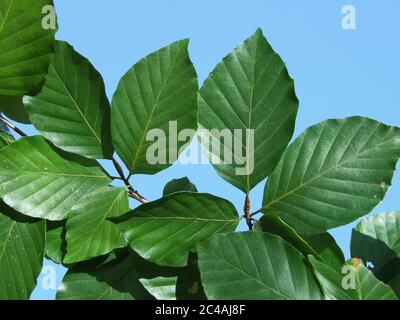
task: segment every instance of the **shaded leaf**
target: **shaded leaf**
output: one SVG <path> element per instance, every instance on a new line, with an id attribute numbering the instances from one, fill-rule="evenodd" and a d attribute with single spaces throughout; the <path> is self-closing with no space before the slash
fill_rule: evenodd
<path id="1" fill-rule="evenodd" d="M 352 257 L 362 259 L 365 263 L 372 262 L 374 266 L 374 271 L 377 271 L 390 261 L 396 258 L 400 259 L 400 212 L 387 212 L 362 219 L 357 226 L 353 229 L 351 241 L 351 253 Z"/>
<path id="2" fill-rule="evenodd" d="M 0 131 L 0 149 L 1 149 L 9 145 L 15 141 L 14 137 L 7 133 L 8 132 Z"/>
<path id="3" fill-rule="evenodd" d="M 235 139 L 230 148 L 226 141 L 214 150 L 208 150 L 218 159 L 224 160 L 222 164 L 214 164 L 215 169 L 221 177 L 244 192 L 248 192 L 272 172 L 292 137 L 298 108 L 298 100 L 295 94 L 294 83 L 290 77 L 284 63 L 281 58 L 271 47 L 259 29 L 256 33 L 241 44 L 220 63 L 216 67 L 205 82 L 200 91 L 199 104 L 199 123 L 201 127 L 209 130 L 216 129 L 220 131 L 228 128 L 232 133 L 236 129 L 242 129 L 242 139 Z M 233 159 L 223 159 L 224 148 L 233 149 Z M 251 147 L 250 138 L 246 134 L 247 129 L 254 130 L 254 151 Z M 237 169 L 244 168 L 244 163 L 239 158 L 248 154 L 247 163 L 248 170 L 242 170 L 239 176 Z M 202 141 L 211 137 L 201 130 L 202 136 Z M 254 158 L 254 170 L 251 171 L 251 158 Z M 210 132 L 211 136 L 219 140 L 218 136 Z M 239 148 L 235 149 L 235 143 Z"/>
<path id="4" fill-rule="evenodd" d="M 178 277 L 158 277 L 151 279 L 139 279 L 142 284 L 148 291 L 151 294 L 158 300 L 176 300 L 176 288 Z"/>
<path id="5" fill-rule="evenodd" d="M 116 220 L 120 229 L 124 234 L 131 247 L 144 258 L 159 265 L 181 267 L 187 265 L 188 252 L 195 247 L 197 243 L 210 237 L 214 234 L 232 231 L 236 229 L 240 219 L 234 206 L 227 200 L 206 194 L 182 192 L 173 194 L 152 202 L 140 206 L 128 214 Z"/>
<path id="6" fill-rule="evenodd" d="M 126 246 L 126 241 L 116 225 L 111 222 L 107 218 L 119 216 L 128 212 L 129 208 L 128 194 L 125 188 L 107 187 L 101 189 L 97 189 L 91 193 L 82 198 L 70 211 L 66 226 L 67 253 L 64 259 L 64 263 L 69 264 L 104 255 L 115 249 Z"/>
<path id="7" fill-rule="evenodd" d="M 177 133 L 169 131 L 170 121 L 176 121 L 176 129 L 178 133 L 184 129 L 197 129 L 197 98 L 198 88 L 197 75 L 188 53 L 188 40 L 178 41 L 151 54 L 137 63 L 123 76 L 113 97 L 112 104 L 112 117 L 111 121 L 113 145 L 118 154 L 131 172 L 135 174 L 139 173 L 154 174 L 168 167 L 176 161 L 178 155 L 182 152 L 188 141 L 178 141 L 176 146 L 169 144 L 171 140 L 177 141 Z M 151 164 L 146 157 L 147 153 L 153 154 L 149 148 L 155 143 L 162 143 L 160 147 L 156 153 L 161 154 L 165 152 L 164 163 Z M 153 129 L 157 129 L 156 133 L 162 131 L 166 136 L 157 138 L 147 134 Z M 163 147 L 166 142 L 168 146 Z"/>
<path id="8" fill-rule="evenodd" d="M 96 263 L 90 262 L 81 263 L 71 268 L 63 279 L 63 282 L 57 294 L 57 299 L 66 300 L 80 299 L 85 300 L 96 300 L 100 299 L 104 300 L 133 299 L 151 299 L 155 298 L 146 291 L 142 283 L 146 284 L 154 296 L 161 297 L 162 295 L 161 291 L 150 284 L 155 282 L 150 279 L 153 279 L 162 277 L 168 279 L 177 279 L 174 291 L 170 285 L 169 295 L 171 298 L 184 299 L 186 300 L 204 298 L 204 295 L 200 281 L 196 258 L 191 254 L 188 267 L 180 268 L 160 267 L 145 260 L 132 251 L 122 250 L 118 250 L 107 259 Z"/>
<path id="9" fill-rule="evenodd" d="M 31 137 L 25 137 L 4 148 L 0 152 L 0 195 L 5 203 L 24 214 L 33 217 L 45 218 L 49 220 L 62 220 L 66 218 L 69 211 L 82 197 L 92 191 L 110 183 L 110 179 L 96 161 L 69 154 L 55 148 L 38 135 Z"/>
<path id="10" fill-rule="evenodd" d="M 386 212 L 380 214 L 362 219 L 357 226 L 353 229 L 351 241 L 351 252 L 352 256 L 362 259 L 366 263 L 372 263 L 373 267 L 372 270 L 377 278 L 391 286 L 399 298 L 400 296 L 400 212 Z"/>
<path id="11" fill-rule="evenodd" d="M 343 253 L 332 236 L 326 232 L 321 234 L 311 235 L 307 235 L 299 234 L 282 220 L 279 216 L 273 214 L 263 215 L 260 221 L 260 224 L 262 231 L 278 235 L 279 236 L 292 245 L 306 257 L 310 254 L 316 258 L 338 269 L 340 269 L 344 262 L 345 262 Z"/>
<path id="12" fill-rule="evenodd" d="M 29 298 L 36 285 L 36 280 L 39 275 L 42 268 L 43 257 L 45 248 L 45 222 L 29 218 L 18 213 L 5 205 L 4 203 L 0 203 L 0 300 L 24 300 Z"/>
<path id="13" fill-rule="evenodd" d="M 0 132 L 5 133 L 10 135 L 11 134 L 9 128 L 4 122 L 0 121 Z M 1 113 L 0 115 L 1 117 Z"/>
<path id="14" fill-rule="evenodd" d="M 142 258 L 138 257 L 135 264 L 139 269 L 143 278 L 139 280 L 150 294 L 151 293 L 157 300 L 204 300 L 206 299 L 202 285 L 198 268 L 198 263 L 196 254 L 190 253 L 188 261 L 188 266 L 182 268 L 162 267 L 148 262 Z"/>
<path id="15" fill-rule="evenodd" d="M 373 271 L 376 277 L 390 286 L 395 292 L 396 293 L 398 298 L 400 299 L 400 258 L 395 258 L 384 265 L 381 269 L 377 270 L 373 269 Z"/>
<path id="16" fill-rule="evenodd" d="M 340 272 L 325 264 L 317 260 L 313 257 L 309 255 L 309 260 L 311 263 L 325 295 L 326 299 L 331 300 L 397 300 L 396 296 L 392 289 L 387 285 L 375 278 L 372 272 L 370 271 L 356 259 L 353 259 L 354 261 L 347 264 L 350 268 L 341 274 Z M 349 279 L 353 276 L 353 281 Z M 349 280 L 347 281 L 346 276 Z"/>
<path id="17" fill-rule="evenodd" d="M 198 244 L 197 249 L 202 282 L 208 299 L 239 300 L 259 300 L 320 299 L 321 295 L 317 284 L 311 272 L 306 265 L 302 255 L 296 249 L 279 237 L 271 234 L 256 232 L 220 234 L 213 237 L 208 241 Z"/>
<path id="18" fill-rule="evenodd" d="M 0 95 L 10 95 L 21 96 L 36 87 L 43 79 L 47 72 L 52 53 L 54 52 L 54 36 L 56 30 L 42 28 L 42 20 L 45 16 L 42 13 L 42 8 L 47 5 L 53 5 L 53 1 L 49 0 L 38 0 L 34 1 L 26 0 L 1 0 L 0 6 Z"/>
<path id="19" fill-rule="evenodd" d="M 400 156 L 400 129 L 396 127 L 391 127 L 370 119 L 358 117 L 353 117 L 340 120 L 327 120 L 306 130 L 303 134 L 292 143 L 283 156 L 274 172 L 268 180 L 264 193 L 264 202 L 263 212 L 276 214 L 299 233 L 320 233 L 329 229 L 347 224 L 368 213 L 383 199 L 390 185 L 397 162 Z"/>
<path id="20" fill-rule="evenodd" d="M 22 97 L 18 96 L 1 96 L 0 94 L 0 112 L 3 113 L 9 118 L 20 123 L 29 124 L 30 124 L 29 114 L 25 111 L 24 106 L 22 101 Z"/>
<path id="21" fill-rule="evenodd" d="M 99 265 L 83 264 L 79 264 L 69 269 L 57 293 L 57 300 L 145 300 L 152 299 L 152 296 L 147 292 L 139 281 L 138 275 L 135 269 L 134 261 L 130 255 L 117 258 Z"/>
<path id="22" fill-rule="evenodd" d="M 66 227 L 65 229 L 66 219 L 61 221 L 47 221 L 46 224 L 47 231 L 46 234 L 46 258 L 51 260 L 57 264 L 61 264 L 66 252 L 66 239 L 65 241 Z"/>
<path id="23" fill-rule="evenodd" d="M 113 152 L 110 133 L 110 106 L 105 93 L 104 83 L 102 77 L 89 61 L 78 53 L 66 42 L 56 41 L 56 50 L 42 89 L 36 96 L 24 96 L 24 103 L 34 126 L 44 137 L 63 150 L 83 156 L 98 159 L 110 159 Z"/>
<path id="24" fill-rule="evenodd" d="M 263 232 L 263 229 L 261 224 L 259 220 L 258 220 L 254 221 L 254 222 L 252 231 L 261 232 Z"/>
<path id="25" fill-rule="evenodd" d="M 319 234 L 307 235 L 301 235 L 306 242 L 317 251 L 323 262 L 331 266 L 336 268 L 340 268 L 345 262 L 345 258 L 343 253 L 333 237 L 327 232 Z"/>
<path id="26" fill-rule="evenodd" d="M 179 179 L 174 179 L 167 183 L 164 188 L 163 192 L 163 196 L 166 196 L 173 193 L 185 191 L 198 192 L 198 191 L 196 187 L 192 182 L 191 184 L 190 180 L 186 177 Z"/>

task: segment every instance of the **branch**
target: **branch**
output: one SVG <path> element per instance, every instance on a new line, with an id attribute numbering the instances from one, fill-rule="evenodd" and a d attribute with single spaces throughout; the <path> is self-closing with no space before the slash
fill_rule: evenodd
<path id="1" fill-rule="evenodd" d="M 114 177 L 122 180 L 128 188 L 128 196 L 142 203 L 146 203 L 149 201 L 148 200 L 139 194 L 132 186 L 129 182 L 129 181 L 125 176 L 121 167 L 117 161 L 113 157 L 112 160 L 114 166 L 120 177 Z M 2 122 L 18 134 L 23 137 L 28 136 L 25 133 L 9 121 L 0 115 L 0 121 Z"/>
<path id="2" fill-rule="evenodd" d="M 250 201 L 249 193 L 246 193 L 246 196 L 244 205 L 244 209 L 245 217 L 248 227 L 250 231 L 253 229 L 253 225 L 251 216 L 250 211 L 251 204 Z"/>
<path id="3" fill-rule="evenodd" d="M 250 217 L 252 217 L 262 212 L 262 208 L 250 214 Z"/>
<path id="4" fill-rule="evenodd" d="M 129 197 L 130 197 L 142 203 L 142 204 L 150 202 L 147 199 L 142 196 L 135 190 L 128 190 L 128 193 Z"/>
<path id="5" fill-rule="evenodd" d="M 23 137 L 27 136 L 28 135 L 23 132 L 23 131 L 18 128 L 13 124 L 6 119 L 0 115 L 0 121 L 2 122 L 18 134 Z"/>
<path id="6" fill-rule="evenodd" d="M 129 181 L 125 176 L 121 167 L 114 157 L 112 159 L 113 164 L 121 179 L 125 184 L 128 189 L 128 196 L 142 203 L 143 204 L 148 202 L 148 200 L 139 194 L 132 186 Z"/>

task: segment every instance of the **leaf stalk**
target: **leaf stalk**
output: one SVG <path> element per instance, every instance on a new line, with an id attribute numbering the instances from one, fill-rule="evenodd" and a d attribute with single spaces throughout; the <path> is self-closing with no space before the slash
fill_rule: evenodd
<path id="1" fill-rule="evenodd" d="M 117 160 L 113 157 L 111 159 L 115 168 L 121 179 L 125 184 L 128 189 L 128 196 L 142 203 L 143 204 L 149 202 L 146 198 L 140 195 L 138 191 L 133 188 L 129 181 L 125 176 L 121 167 Z"/>
<path id="2" fill-rule="evenodd" d="M 2 122 L 10 128 L 15 132 L 21 136 L 24 137 L 28 135 L 26 134 L 21 130 L 9 121 L 0 115 L 0 121 Z"/>
<path id="3" fill-rule="evenodd" d="M 245 217 L 248 227 L 250 231 L 253 229 L 253 225 L 250 212 L 251 205 L 249 193 L 246 193 L 245 201 L 244 205 L 244 209 Z"/>

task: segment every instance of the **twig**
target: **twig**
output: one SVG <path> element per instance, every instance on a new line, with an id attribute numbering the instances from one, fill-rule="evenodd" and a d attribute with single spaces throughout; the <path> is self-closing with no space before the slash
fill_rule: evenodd
<path id="1" fill-rule="evenodd" d="M 147 199 L 142 196 L 135 190 L 128 190 L 128 193 L 129 197 L 130 197 L 142 203 L 142 204 L 150 202 Z"/>
<path id="2" fill-rule="evenodd" d="M 246 193 L 246 196 L 244 205 L 244 209 L 245 217 L 248 227 L 250 231 L 253 229 L 253 225 L 250 213 L 250 206 L 251 208 L 250 198 L 248 193 Z"/>
<path id="3" fill-rule="evenodd" d="M 148 200 L 139 194 L 132 186 L 129 181 L 125 176 L 121 167 L 114 157 L 112 159 L 113 164 L 121 179 L 125 184 L 128 189 L 128 196 L 142 203 L 146 203 L 149 201 Z"/>
<path id="4" fill-rule="evenodd" d="M 6 119 L 1 116 L 0 117 L 0 121 L 2 122 L 18 134 L 23 137 L 27 136 L 28 135 L 23 132 L 23 131 L 18 128 L 13 124 Z"/>
<path id="5" fill-rule="evenodd" d="M 250 214 L 250 217 L 252 217 L 262 212 L 262 208 Z"/>
<path id="6" fill-rule="evenodd" d="M 129 182 L 129 181 L 125 176 L 121 167 L 117 161 L 113 158 L 112 157 L 112 161 L 120 177 L 111 177 L 113 178 L 122 180 L 128 188 L 128 195 L 132 198 L 142 203 L 146 203 L 149 201 L 148 200 L 139 194 L 132 186 Z M 9 121 L 0 115 L 0 121 L 2 122 L 18 134 L 23 137 L 28 136 L 25 133 Z"/>

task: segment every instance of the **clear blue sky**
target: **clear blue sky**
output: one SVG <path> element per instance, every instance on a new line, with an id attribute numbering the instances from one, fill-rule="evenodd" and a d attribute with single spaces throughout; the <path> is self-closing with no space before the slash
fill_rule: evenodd
<path id="1" fill-rule="evenodd" d="M 206 0 L 198 1 L 176 0 L 84 0 L 55 0 L 59 22 L 58 39 L 68 41 L 75 49 L 88 58 L 103 75 L 107 89 L 107 94 L 111 98 L 121 76 L 140 58 L 178 39 L 191 38 L 190 52 L 201 83 L 218 62 L 239 43 L 261 27 L 272 46 L 284 59 L 291 75 L 295 80 L 300 107 L 295 136 L 311 125 L 329 118 L 341 118 L 354 115 L 367 116 L 392 125 L 400 126 L 400 108 L 398 95 L 400 88 L 400 43 L 399 39 L 400 21 L 400 0 L 324 0 L 241 0 Z M 161 197 L 164 184 L 173 178 L 188 176 L 202 192 L 208 192 L 228 199 L 234 203 L 241 213 L 243 205 L 243 194 L 220 178 L 210 165 L 176 165 L 154 176 L 134 176 L 132 182 L 149 200 Z M 393 185 L 384 201 L 373 213 L 400 209 L 400 177 L 397 173 Z M 342 6 L 352 4 L 357 10 L 357 30 L 343 30 L 341 26 Z M 352 224 L 331 231 L 348 258 Z M 264 181 L 252 191 L 251 196 L 254 210 L 261 206 Z M 55 290 L 45 290 L 39 285 L 31 298 L 38 299 L 53 299 Z M 65 269 L 57 266 L 57 283 L 61 282 Z M 45 260 L 45 265 L 52 264 Z"/>

